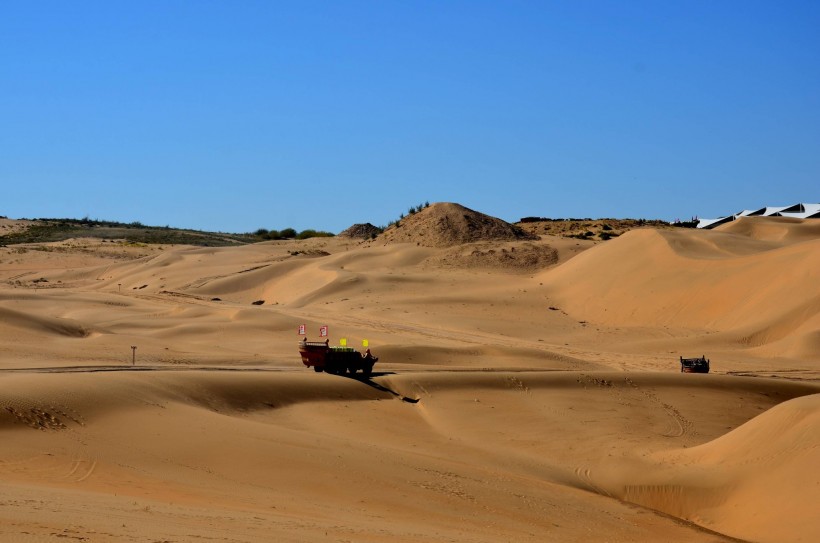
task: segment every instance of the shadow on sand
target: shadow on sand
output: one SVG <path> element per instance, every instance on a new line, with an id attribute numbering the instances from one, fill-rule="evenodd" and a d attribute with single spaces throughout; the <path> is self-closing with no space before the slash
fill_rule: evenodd
<path id="1" fill-rule="evenodd" d="M 358 381 L 380 391 L 388 393 L 400 399 L 404 402 L 415 404 L 419 402 L 419 398 L 411 398 L 404 396 L 397 392 L 387 387 L 372 380 L 373 377 L 376 377 L 395 374 L 394 372 L 374 372 L 368 377 L 361 375 L 350 375 L 346 374 L 342 376 L 349 379 Z"/>

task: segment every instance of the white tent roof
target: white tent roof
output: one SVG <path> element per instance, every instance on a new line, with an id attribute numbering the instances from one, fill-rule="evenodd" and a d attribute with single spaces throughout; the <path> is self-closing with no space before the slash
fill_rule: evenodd
<path id="1" fill-rule="evenodd" d="M 799 207 L 800 210 L 795 212 L 787 211 L 782 211 L 776 214 L 779 216 L 803 219 L 812 217 L 820 212 L 820 204 L 800 204 L 791 207 Z M 793 208 L 789 208 L 790 211 Z"/>
<path id="2" fill-rule="evenodd" d="M 771 216 L 777 213 L 785 210 L 794 206 L 777 206 L 773 207 L 765 207 L 752 212 L 747 216 Z"/>
<path id="3" fill-rule="evenodd" d="M 700 219 L 696 228 L 713 228 L 717 226 L 734 220 L 742 217 L 761 216 L 779 216 L 803 219 L 810 218 L 820 218 L 820 203 L 799 203 L 789 206 L 772 206 L 761 208 L 757 210 L 744 210 L 736 214 L 715 219 Z"/>
<path id="4" fill-rule="evenodd" d="M 721 224 L 735 220 L 735 215 L 713 219 L 699 219 L 697 226 L 697 228 L 703 228 L 708 229 L 713 228 Z"/>

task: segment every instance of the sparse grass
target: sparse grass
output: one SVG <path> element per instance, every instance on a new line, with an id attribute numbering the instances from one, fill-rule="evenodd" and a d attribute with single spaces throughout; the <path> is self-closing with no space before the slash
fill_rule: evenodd
<path id="1" fill-rule="evenodd" d="M 660 220 L 603 218 L 597 219 L 565 219 L 561 218 L 557 219 L 533 217 L 525 217 L 519 221 L 518 225 L 527 231 L 537 235 L 552 235 L 578 239 L 605 241 L 619 236 L 633 229 L 645 226 L 650 226 L 656 228 L 671 228 L 676 225 Z"/>
<path id="2" fill-rule="evenodd" d="M 194 230 L 172 228 L 166 225 L 161 227 L 147 226 L 139 221 L 124 223 L 85 218 L 79 219 L 23 219 L 34 221 L 27 229 L 0 236 L 0 245 L 9 245 L 25 243 L 42 243 L 64 241 L 71 238 L 98 238 L 104 241 L 118 241 L 125 240 L 126 244 L 137 247 L 156 244 L 163 245 L 179 244 L 199 246 L 227 246 L 253 243 L 266 240 L 305 239 L 316 237 L 333 237 L 333 233 L 309 229 L 298 232 L 292 228 L 286 228 L 280 231 L 261 228 L 252 233 L 242 234 L 218 233 Z"/>
<path id="3" fill-rule="evenodd" d="M 409 214 L 414 214 L 421 211 L 427 207 L 429 207 L 429 202 L 425 202 L 424 204 L 419 204 L 416 206 L 411 206 L 409 209 Z"/>
<path id="4" fill-rule="evenodd" d="M 423 204 L 419 204 L 415 206 L 411 206 L 408 210 L 408 215 L 413 215 L 423 210 L 430 206 L 429 201 L 425 201 Z M 380 230 L 383 231 L 392 226 L 401 227 L 401 221 L 405 218 L 405 214 L 401 213 L 398 219 L 395 220 L 388 223 L 387 227 L 383 226 L 379 227 Z"/>
<path id="5" fill-rule="evenodd" d="M 222 246 L 252 243 L 259 240 L 248 234 L 228 234 L 169 228 L 145 226 L 137 221 L 128 224 L 110 221 L 93 220 L 86 217 L 82 219 L 31 219 L 35 223 L 24 230 L 0 236 L 0 245 L 9 245 L 25 243 L 40 243 L 64 241 L 71 238 L 86 238 L 91 237 L 106 240 L 125 240 L 130 243 L 141 244 L 183 244 L 199 246 Z"/>
<path id="6" fill-rule="evenodd" d="M 308 229 L 300 232 L 296 237 L 296 239 L 302 240 L 317 237 L 332 237 L 335 235 L 329 232 L 312 230 L 313 229 Z"/>

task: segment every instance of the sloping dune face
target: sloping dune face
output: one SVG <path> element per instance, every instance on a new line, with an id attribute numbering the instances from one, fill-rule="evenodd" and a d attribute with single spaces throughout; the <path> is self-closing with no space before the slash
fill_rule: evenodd
<path id="1" fill-rule="evenodd" d="M 436 204 L 402 220 L 402 237 L 344 237 L 270 242 L 232 248 L 130 247 L 109 242 L 0 248 L 0 482 L 4 491 L 0 517 L 0 540 L 31 542 L 68 539 L 104 541 L 595 541 L 811 541 L 820 538 L 817 516 L 820 419 L 818 291 L 818 239 L 812 221 L 742 219 L 715 231 L 637 229 L 604 243 L 560 238 L 522 239 L 504 223 L 452 204 Z M 312 340 L 326 324 L 333 344 L 343 338 L 358 349 L 366 338 L 379 360 L 371 380 L 316 373 L 304 367 L 295 348 L 301 323 Z M 712 374 L 680 374 L 678 355 L 710 355 Z"/>
<path id="2" fill-rule="evenodd" d="M 788 401 L 776 406 L 729 433 L 703 445 L 679 451 L 657 453 L 637 462 L 640 467 L 611 472 L 600 478 L 609 491 L 625 500 L 647 506 L 750 541 L 812 541 L 820 539 L 820 527 L 815 519 L 820 496 L 820 480 L 816 469 L 820 444 L 820 393 Z"/>
<path id="3" fill-rule="evenodd" d="M 778 234 L 755 236 L 718 231 L 636 230 L 583 254 L 557 269 L 545 273 L 542 278 L 568 310 L 591 320 L 609 325 L 681 327 L 733 333 L 739 345 L 746 347 L 770 346 L 768 352 L 797 357 L 815 356 L 820 319 L 820 239 L 806 235 L 799 224 L 784 222 L 761 227 L 767 232 L 775 228 Z M 745 230 L 760 232 L 761 228 L 746 226 Z"/>
<path id="4" fill-rule="evenodd" d="M 794 243 L 804 241 L 817 240 L 820 236 L 820 221 L 798 219 L 782 217 L 744 217 L 720 226 L 714 231 L 736 234 L 760 241 L 771 241 L 779 243 Z"/>

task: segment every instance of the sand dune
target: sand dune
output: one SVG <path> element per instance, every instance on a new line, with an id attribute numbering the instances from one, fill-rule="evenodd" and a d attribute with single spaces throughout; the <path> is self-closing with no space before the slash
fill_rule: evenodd
<path id="1" fill-rule="evenodd" d="M 817 451 L 820 445 L 817 429 L 820 424 L 820 393 L 792 400 L 776 406 L 729 433 L 703 445 L 680 451 L 658 453 L 642 463 L 640 469 L 621 473 L 621 487 L 611 482 L 612 476 L 607 476 L 609 491 L 625 500 L 647 506 L 750 541 L 811 541 L 820 538 L 820 529 L 814 517 L 820 498 L 820 478 L 816 471 Z"/>
<path id="2" fill-rule="evenodd" d="M 684 231 L 635 230 L 592 251 L 588 251 L 559 268 L 545 272 L 542 277 L 556 297 L 571 312 L 603 324 L 629 326 L 673 326 L 730 333 L 741 347 L 757 347 L 778 341 L 778 351 L 797 357 L 811 357 L 817 352 L 811 350 L 811 337 L 818 328 L 820 312 L 820 294 L 815 287 L 820 281 L 820 239 L 778 245 L 733 234 Z"/>
<path id="3" fill-rule="evenodd" d="M 547 236 L 537 239 L 496 236 L 507 224 L 450 204 L 437 204 L 403 220 L 403 236 L 276 241 L 232 248 L 130 247 L 91 241 L 0 249 L 0 479 L 5 493 L 0 511 L 0 540 L 35 542 L 71 538 L 95 541 L 385 541 L 730 541 L 811 541 L 820 536 L 816 515 L 820 380 L 820 307 L 817 232 L 810 220 L 742 219 L 713 231 L 636 229 L 602 244 Z M 355 347 L 366 338 L 380 360 L 369 383 L 304 369 L 296 352 L 297 325 L 306 324 L 311 340 L 328 324 L 333 343 L 344 337 Z M 711 375 L 680 374 L 677 357 L 704 354 L 713 359 Z"/>

